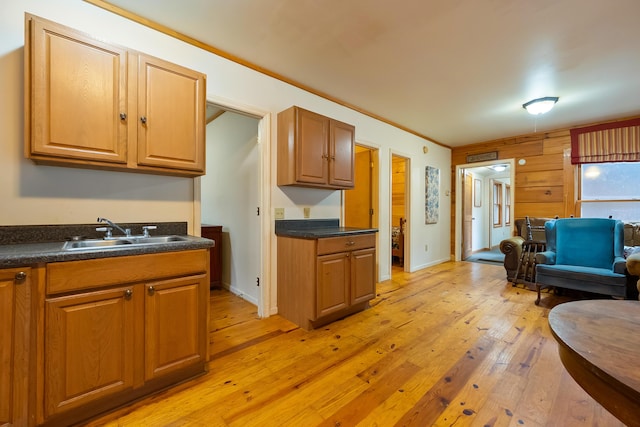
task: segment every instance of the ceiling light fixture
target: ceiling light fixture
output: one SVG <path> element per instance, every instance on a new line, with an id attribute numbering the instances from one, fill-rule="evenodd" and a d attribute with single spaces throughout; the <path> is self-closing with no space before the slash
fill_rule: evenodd
<path id="1" fill-rule="evenodd" d="M 530 114 L 535 115 L 543 114 L 551 110 L 559 98 L 557 97 L 542 97 L 530 101 L 522 105 L 523 108 L 527 110 Z"/>
<path id="2" fill-rule="evenodd" d="M 498 165 L 493 165 L 489 167 L 494 170 L 496 172 L 501 172 L 507 169 L 507 165 L 501 164 L 496 164 Z"/>

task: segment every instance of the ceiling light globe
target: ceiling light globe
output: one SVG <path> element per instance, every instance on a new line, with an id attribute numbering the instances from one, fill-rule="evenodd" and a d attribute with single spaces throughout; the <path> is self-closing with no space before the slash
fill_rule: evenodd
<path id="1" fill-rule="evenodd" d="M 541 98 L 538 98 L 523 104 L 523 108 L 525 108 L 529 113 L 533 115 L 537 115 L 546 113 L 552 109 L 559 98 L 557 97 L 545 97 Z"/>

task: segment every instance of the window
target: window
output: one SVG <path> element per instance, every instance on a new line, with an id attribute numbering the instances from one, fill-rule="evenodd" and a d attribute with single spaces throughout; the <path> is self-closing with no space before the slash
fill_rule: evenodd
<path id="1" fill-rule="evenodd" d="M 502 183 L 498 182 L 494 182 L 493 185 L 493 227 L 500 227 L 502 224 Z"/>
<path id="2" fill-rule="evenodd" d="M 584 164 L 580 165 L 580 191 L 579 204 L 581 217 L 611 217 L 625 221 L 640 221 L 640 187 L 637 183 L 640 172 L 640 162 L 630 162 L 628 163 L 604 163 Z"/>
<path id="3" fill-rule="evenodd" d="M 505 185 L 505 198 L 504 211 L 505 225 L 510 225 L 511 223 L 510 210 L 511 212 L 511 200 L 510 185 L 506 184 Z"/>

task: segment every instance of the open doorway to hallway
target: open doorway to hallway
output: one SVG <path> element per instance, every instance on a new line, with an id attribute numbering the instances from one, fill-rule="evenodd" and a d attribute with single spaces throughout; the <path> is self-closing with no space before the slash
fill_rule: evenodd
<path id="1" fill-rule="evenodd" d="M 201 223 L 222 226 L 222 238 L 218 248 L 221 253 L 221 286 L 257 306 L 261 307 L 261 291 L 258 285 L 261 274 L 261 225 L 257 210 L 261 205 L 260 195 L 261 185 L 261 152 L 258 135 L 261 117 L 208 103 L 207 114 L 206 141 L 206 175 L 201 178 Z"/>
<path id="2" fill-rule="evenodd" d="M 514 195 L 513 190 L 515 177 L 513 159 L 507 159 L 498 161 L 475 164 L 460 165 L 456 167 L 457 182 L 455 187 L 460 189 L 459 194 L 456 199 L 456 210 L 455 239 L 456 245 L 455 260 L 464 260 L 483 252 L 492 252 L 499 257 L 503 255 L 499 251 L 499 245 L 502 240 L 511 236 L 513 225 L 513 205 Z"/>

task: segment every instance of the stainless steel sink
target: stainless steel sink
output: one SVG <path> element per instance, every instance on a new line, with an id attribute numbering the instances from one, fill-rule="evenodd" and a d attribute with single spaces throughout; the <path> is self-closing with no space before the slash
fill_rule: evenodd
<path id="1" fill-rule="evenodd" d="M 82 250 L 102 250 L 127 247 L 148 245 L 153 244 L 159 244 L 186 241 L 187 238 L 175 235 L 170 235 L 168 236 L 134 237 L 123 237 L 112 239 L 93 239 L 74 241 L 68 241 L 64 243 L 63 250 L 75 251 Z"/>
<path id="2" fill-rule="evenodd" d="M 139 237 L 131 238 L 125 240 L 128 240 L 135 244 L 147 244 L 177 242 L 184 241 L 188 240 L 184 237 L 175 235 L 169 235 L 167 236 L 161 236 Z"/>
<path id="3" fill-rule="evenodd" d="M 124 245 L 130 245 L 133 243 L 128 240 L 112 240 L 94 239 L 89 240 L 71 241 L 65 242 L 63 246 L 63 250 L 76 250 L 98 248 L 103 249 L 112 248 L 118 247 Z"/>

